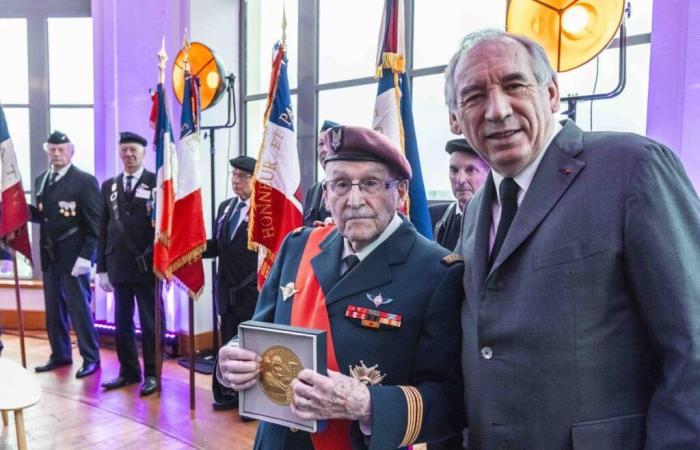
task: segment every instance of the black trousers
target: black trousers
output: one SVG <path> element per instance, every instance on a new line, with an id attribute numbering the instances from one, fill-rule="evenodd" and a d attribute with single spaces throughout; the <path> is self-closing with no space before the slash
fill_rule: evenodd
<path id="1" fill-rule="evenodd" d="M 155 349 L 156 345 L 155 326 L 155 281 L 150 283 L 118 283 L 114 285 L 115 311 L 115 320 L 116 330 L 115 337 L 117 353 L 120 364 L 120 376 L 131 379 L 140 379 L 141 375 L 136 344 L 135 328 L 133 319 L 136 303 L 142 334 L 141 335 L 145 376 L 156 376 L 156 358 Z M 161 303 L 161 331 L 165 332 L 165 324 L 163 308 Z"/>
<path id="2" fill-rule="evenodd" d="M 43 285 L 46 314 L 46 324 L 51 350 L 50 361 L 64 361 L 72 359 L 72 354 L 69 333 L 69 327 L 71 323 L 77 336 L 79 351 L 85 363 L 95 363 L 100 361 L 99 348 L 92 313 L 90 309 L 91 295 L 88 274 L 76 277 L 53 266 L 49 266 L 43 273 Z"/>
<path id="3" fill-rule="evenodd" d="M 251 319 L 254 313 L 257 299 L 253 298 L 235 305 L 229 305 L 227 311 L 222 315 L 220 315 L 221 322 L 220 329 L 222 344 L 225 345 L 238 334 L 238 325 L 242 322 Z M 216 377 L 216 371 L 212 376 L 212 390 L 214 400 L 221 403 L 230 402 L 237 398 L 235 391 L 225 388 L 219 383 Z"/>

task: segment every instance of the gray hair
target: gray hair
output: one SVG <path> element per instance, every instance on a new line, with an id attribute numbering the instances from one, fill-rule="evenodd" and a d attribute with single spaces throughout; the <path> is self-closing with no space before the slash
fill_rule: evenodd
<path id="1" fill-rule="evenodd" d="M 461 40 L 457 51 L 451 58 L 445 70 L 445 101 L 450 111 L 456 110 L 456 101 L 454 89 L 454 77 L 457 64 L 463 55 L 464 55 L 478 44 L 484 42 L 494 42 L 498 41 L 503 42 L 513 41 L 522 45 L 531 57 L 531 66 L 536 80 L 540 85 L 544 85 L 556 80 L 556 73 L 549 63 L 546 53 L 542 46 L 525 36 L 517 35 L 494 29 L 485 29 L 468 34 Z"/>

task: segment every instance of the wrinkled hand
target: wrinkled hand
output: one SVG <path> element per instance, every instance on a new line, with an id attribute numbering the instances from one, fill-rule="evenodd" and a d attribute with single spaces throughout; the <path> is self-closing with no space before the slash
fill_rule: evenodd
<path id="1" fill-rule="evenodd" d="M 323 227 L 331 225 L 335 224 L 334 223 L 334 219 L 330 216 L 328 217 L 322 221 L 317 220 L 313 221 L 312 225 L 314 228 L 319 227 Z"/>
<path id="2" fill-rule="evenodd" d="M 345 419 L 367 421 L 371 414 L 371 407 L 370 394 L 367 386 L 353 378 L 328 369 L 328 377 L 319 374 L 309 369 L 304 369 L 299 373 L 297 378 L 293 380 L 291 384 L 294 394 L 293 401 L 290 406 L 295 415 L 301 419 L 310 420 Z"/>
<path id="3" fill-rule="evenodd" d="M 91 261 L 81 257 L 78 257 L 71 271 L 71 275 L 75 277 L 86 274 L 90 273 L 92 265 Z"/>
<path id="4" fill-rule="evenodd" d="M 218 363 L 222 376 L 230 388 L 238 392 L 246 390 L 258 383 L 258 377 L 260 370 L 260 364 L 261 358 L 257 353 L 241 348 L 226 345 L 219 350 Z"/>
<path id="5" fill-rule="evenodd" d="M 114 288 L 110 281 L 108 274 L 108 273 L 104 272 L 102 273 L 98 273 L 99 284 L 100 288 L 106 292 L 113 292 Z"/>

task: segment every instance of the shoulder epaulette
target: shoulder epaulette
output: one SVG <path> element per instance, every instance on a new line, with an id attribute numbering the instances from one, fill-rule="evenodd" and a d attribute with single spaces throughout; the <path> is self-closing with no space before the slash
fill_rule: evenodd
<path id="1" fill-rule="evenodd" d="M 454 254 L 454 253 L 446 256 L 441 259 L 441 262 L 446 266 L 450 266 L 458 262 L 463 262 L 463 257 L 459 254 Z"/>

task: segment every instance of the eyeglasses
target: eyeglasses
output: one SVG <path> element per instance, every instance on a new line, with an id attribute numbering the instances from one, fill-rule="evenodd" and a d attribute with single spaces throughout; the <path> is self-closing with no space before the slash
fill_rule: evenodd
<path id="1" fill-rule="evenodd" d="M 362 193 L 369 195 L 375 195 L 382 191 L 390 188 L 392 184 L 400 182 L 398 179 L 390 180 L 382 180 L 375 178 L 366 178 L 354 183 L 347 179 L 329 180 L 324 182 L 323 187 L 335 195 L 340 196 L 345 196 L 350 192 L 353 186 L 357 186 Z"/>

